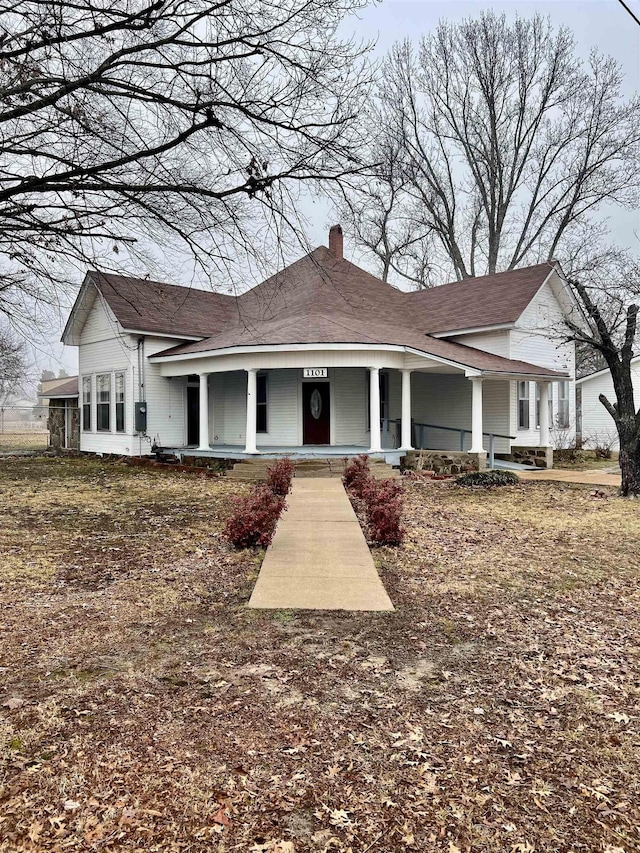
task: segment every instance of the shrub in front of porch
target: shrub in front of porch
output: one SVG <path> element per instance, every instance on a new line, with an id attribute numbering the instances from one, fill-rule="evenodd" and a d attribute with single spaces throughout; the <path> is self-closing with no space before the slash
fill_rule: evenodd
<path id="1" fill-rule="evenodd" d="M 345 458 L 345 466 L 343 476 L 343 482 L 346 489 L 358 498 L 363 498 L 363 493 L 368 484 L 371 479 L 371 475 L 369 465 L 369 457 L 365 454 L 353 458 L 351 461 Z"/>
<path id="2" fill-rule="evenodd" d="M 295 468 L 294 463 L 288 458 L 284 458 L 276 461 L 273 466 L 267 467 L 267 485 L 275 495 L 285 496 L 289 493 Z"/>
<path id="3" fill-rule="evenodd" d="M 285 500 L 283 496 L 275 494 L 268 485 L 261 485 L 254 488 L 248 496 L 234 498 L 234 510 L 232 514 L 227 520 L 223 533 L 224 537 L 237 549 L 260 546 L 265 548 L 270 544 L 278 519 L 285 506 Z"/>
<path id="4" fill-rule="evenodd" d="M 461 486 L 489 488 L 497 486 L 515 485 L 519 484 L 520 480 L 518 476 L 513 472 L 505 470 L 498 470 L 493 469 L 489 470 L 470 472 L 456 478 L 456 484 Z"/>
<path id="5" fill-rule="evenodd" d="M 401 483 L 393 479 L 376 480 L 370 477 L 363 491 L 362 496 L 366 510 L 369 538 L 372 543 L 395 546 L 400 545 L 403 539 L 405 531 L 401 524 L 401 518 L 403 506 L 403 487 Z"/>

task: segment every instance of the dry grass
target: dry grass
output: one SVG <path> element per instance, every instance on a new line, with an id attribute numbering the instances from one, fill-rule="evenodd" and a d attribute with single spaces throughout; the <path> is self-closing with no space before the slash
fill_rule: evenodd
<path id="1" fill-rule="evenodd" d="M 270 851 L 446 851 L 629 852 L 640 848 L 640 673 L 638 565 L 640 517 L 635 503 L 591 497 L 588 489 L 542 482 L 484 492 L 422 482 L 407 485 L 407 542 L 401 549 L 376 552 L 381 574 L 398 610 L 393 614 L 257 612 L 244 609 L 259 567 L 259 555 L 233 553 L 218 536 L 235 483 L 79 460 L 6 461 L 0 469 L 0 544 L 4 555 L 0 597 L 0 746 L 0 850 Z"/>
<path id="2" fill-rule="evenodd" d="M 20 432 L 0 432 L 0 452 L 11 452 L 17 450 L 45 450 L 48 445 L 48 432 L 37 432 L 29 430 Z"/>

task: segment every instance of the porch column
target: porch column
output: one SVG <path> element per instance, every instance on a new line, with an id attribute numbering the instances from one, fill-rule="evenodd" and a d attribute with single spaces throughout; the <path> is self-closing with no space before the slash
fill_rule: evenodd
<path id="1" fill-rule="evenodd" d="M 539 384 L 540 392 L 540 409 L 539 414 L 540 426 L 539 443 L 540 447 L 549 447 L 550 443 L 549 401 L 549 383 L 543 382 Z"/>
<path id="2" fill-rule="evenodd" d="M 401 450 L 407 451 L 412 450 L 411 433 L 411 375 L 412 371 L 408 369 L 402 369 L 402 394 L 401 417 Z"/>
<path id="3" fill-rule="evenodd" d="M 199 443 L 198 450 L 210 450 L 209 437 L 209 419 L 208 396 L 208 374 L 202 372 L 199 376 Z"/>
<path id="4" fill-rule="evenodd" d="M 246 421 L 246 444 L 244 452 L 248 454 L 257 454 L 256 437 L 256 415 L 257 411 L 256 407 L 257 397 L 257 368 L 251 368 L 247 370 L 247 398 Z"/>
<path id="5" fill-rule="evenodd" d="M 370 452 L 380 452 L 382 448 L 381 443 L 380 416 L 380 398 L 379 375 L 379 368 L 370 368 L 370 448 Z"/>
<path id="6" fill-rule="evenodd" d="M 470 453 L 484 453 L 483 440 L 483 405 L 482 378 L 478 377 L 471 377 L 472 389 L 472 433 Z"/>

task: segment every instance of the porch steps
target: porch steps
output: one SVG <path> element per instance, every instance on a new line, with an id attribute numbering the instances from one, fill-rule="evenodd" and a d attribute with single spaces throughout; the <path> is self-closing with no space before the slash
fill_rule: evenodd
<path id="1" fill-rule="evenodd" d="M 332 458 L 334 459 L 319 459 L 294 461 L 295 470 L 294 477 L 299 478 L 341 478 L 344 470 L 344 459 Z M 276 460 L 258 459 L 237 461 L 232 470 L 227 471 L 226 476 L 230 479 L 244 481 L 261 481 L 267 479 L 267 469 L 274 464 Z M 399 472 L 380 459 L 370 459 L 370 468 L 372 475 L 377 479 L 395 478 L 399 476 Z"/>

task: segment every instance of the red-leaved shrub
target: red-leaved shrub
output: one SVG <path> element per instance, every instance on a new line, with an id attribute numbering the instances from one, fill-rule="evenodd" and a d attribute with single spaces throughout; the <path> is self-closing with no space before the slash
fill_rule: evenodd
<path id="1" fill-rule="evenodd" d="M 286 496 L 290 491 L 292 479 L 295 469 L 294 463 L 288 458 L 283 458 L 278 460 L 271 466 L 267 468 L 267 484 L 274 494 L 282 496 Z"/>
<path id="2" fill-rule="evenodd" d="M 237 549 L 259 546 L 265 547 L 270 544 L 278 519 L 285 506 L 285 497 L 275 494 L 266 484 L 254 488 L 248 496 L 234 498 L 234 510 L 232 514 L 227 520 L 223 534 Z"/>
<path id="3" fill-rule="evenodd" d="M 356 497 L 361 498 L 371 477 L 369 466 L 369 457 L 366 455 L 361 455 L 349 461 L 345 458 L 345 466 L 343 476 L 343 482 L 346 489 L 353 493 Z"/>
<path id="4" fill-rule="evenodd" d="M 383 545 L 400 545 L 404 535 L 404 530 L 401 524 L 401 517 L 403 505 L 403 487 L 399 481 L 390 479 L 378 480 L 370 478 L 363 491 L 362 496 L 366 510 L 369 536 L 370 541 Z"/>

